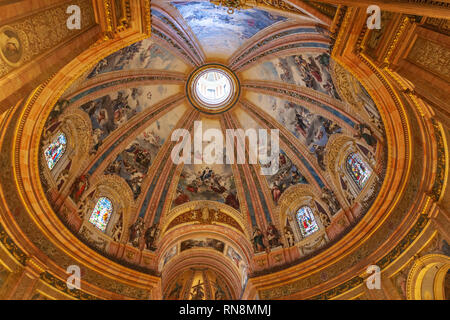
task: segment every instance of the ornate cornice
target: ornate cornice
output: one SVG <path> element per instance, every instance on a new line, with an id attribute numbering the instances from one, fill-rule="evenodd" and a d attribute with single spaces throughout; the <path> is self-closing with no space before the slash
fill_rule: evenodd
<path id="1" fill-rule="evenodd" d="M 82 300 L 100 300 L 98 297 L 82 291 L 82 290 L 74 288 L 75 289 L 70 290 L 67 285 L 66 281 L 64 281 L 56 277 L 50 273 L 48 272 L 44 272 L 40 274 L 40 279 L 57 290 L 64 293 L 65 294 L 70 296 L 75 299 Z"/>
<path id="2" fill-rule="evenodd" d="M 26 265 L 29 258 L 25 252 L 20 249 L 14 241 L 8 234 L 5 230 L 2 224 L 0 222 L 0 242 L 17 261 L 24 266 Z"/>
<path id="3" fill-rule="evenodd" d="M 203 200 L 204 201 L 194 201 L 178 206 L 171 210 L 165 219 L 162 234 L 177 226 L 191 222 L 201 224 L 225 224 L 245 234 L 244 228 L 239 212 L 232 208 L 219 202 Z M 207 207 L 207 214 L 206 217 L 203 211 Z"/>
<path id="4" fill-rule="evenodd" d="M 436 175 L 434 184 L 433 184 L 431 196 L 434 201 L 438 202 L 442 198 L 444 194 L 441 192 L 444 190 L 444 186 L 447 184 L 448 170 L 448 166 L 447 162 L 448 160 L 448 156 L 447 152 L 448 148 L 445 147 L 445 143 L 441 125 L 434 119 L 431 119 L 432 121 L 434 132 L 436 138 L 437 146 L 437 154 Z"/>

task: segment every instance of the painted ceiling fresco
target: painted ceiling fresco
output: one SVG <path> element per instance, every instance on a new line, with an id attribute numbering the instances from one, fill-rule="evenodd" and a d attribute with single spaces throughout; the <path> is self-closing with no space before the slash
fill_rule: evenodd
<path id="1" fill-rule="evenodd" d="M 200 42 L 206 55 L 213 56 L 227 57 L 232 55 L 242 44 L 260 31 L 278 22 L 286 21 L 286 18 L 269 12 L 256 9 L 243 10 L 237 11 L 232 14 L 228 14 L 226 8 L 217 6 L 208 2 L 172 2 L 172 5 L 176 7 L 181 14 Z"/>
<path id="2" fill-rule="evenodd" d="M 272 175 L 264 175 L 270 189 L 273 201 L 277 204 L 281 194 L 291 186 L 298 184 L 307 184 L 308 182 L 304 176 L 281 147 L 278 157 L 279 163 L 279 169 Z M 239 108 L 236 112 L 236 116 L 239 120 L 240 124 L 245 128 L 250 128 L 263 129 L 249 114 Z M 269 156 L 271 155 L 270 148 L 270 144 L 263 142 L 258 151 Z M 268 149 L 263 147 L 268 146 Z"/>
<path id="3" fill-rule="evenodd" d="M 146 39 L 141 41 L 137 42 L 118 51 L 101 60 L 93 69 L 88 76 L 88 79 L 107 72 L 118 71 L 141 69 L 147 69 L 171 71 L 185 72 L 187 68 L 187 65 L 167 50 L 149 39 Z"/>
<path id="4" fill-rule="evenodd" d="M 247 99 L 257 105 L 269 114 L 301 141 L 313 152 L 314 145 L 324 147 L 327 143 L 330 135 L 342 132 L 342 128 L 337 124 L 328 119 L 322 114 L 315 114 L 302 105 L 276 97 L 265 94 L 250 92 L 247 95 Z"/>
<path id="5" fill-rule="evenodd" d="M 242 73 L 243 77 L 247 79 L 263 79 L 267 81 L 273 81 L 294 84 L 316 90 L 320 92 L 325 93 L 334 98 L 339 99 L 339 96 L 336 90 L 329 70 L 330 64 L 330 57 L 327 53 L 315 54 L 307 54 L 303 53 L 296 55 L 276 58 L 256 65 Z"/>
<path id="6" fill-rule="evenodd" d="M 186 95 L 185 82 L 191 72 L 202 65 L 190 64 L 181 51 L 191 49 L 188 55 L 199 61 L 214 61 L 219 57 L 228 58 L 244 44 L 251 48 L 259 47 L 254 36 L 277 23 L 287 38 L 298 32 L 303 34 L 289 39 L 303 38 L 309 34 L 315 38 L 322 37 L 316 25 L 283 25 L 288 19 L 257 9 L 240 10 L 231 15 L 223 8 L 207 2 L 157 2 L 158 16 L 175 14 L 179 28 L 191 29 L 195 37 L 190 37 L 189 32 L 182 36 L 163 18 L 154 27 L 162 36 L 155 36 L 128 46 L 101 60 L 64 93 L 47 120 L 42 141 L 43 155 L 61 130 L 67 134 L 66 148 L 58 154 L 50 153 L 66 166 L 63 171 L 54 163 L 55 170 L 43 167 L 49 201 L 60 211 L 54 199 L 70 194 L 63 206 L 84 227 L 90 222 L 80 212 L 93 209 L 84 203 L 95 192 L 85 192 L 93 186 L 103 186 L 97 190 L 120 188 L 118 198 L 128 201 L 124 206 L 128 220 L 116 216 L 113 208 L 109 224 L 114 224 L 95 234 L 96 238 L 88 243 L 109 243 L 108 254 L 118 252 L 113 245 L 120 243 L 132 250 L 141 250 L 142 259 L 138 261 L 127 260 L 127 265 L 140 265 L 149 256 L 160 271 L 174 263 L 181 255 L 204 249 L 224 257 L 228 263 L 236 266 L 240 285 L 244 286 L 253 266 L 249 264 L 253 257 L 304 240 L 299 229 L 295 236 L 285 217 L 281 222 L 280 211 L 286 198 L 295 201 L 308 194 L 308 205 L 315 208 L 317 231 L 323 232 L 335 215 L 343 214 L 343 200 L 349 208 L 358 196 L 358 186 L 341 177 L 334 184 L 327 160 L 333 141 L 340 138 L 366 159 L 349 168 L 358 174 L 366 172 L 361 167 L 375 167 L 383 154 L 383 128 L 376 104 L 361 84 L 347 72 L 336 74 L 341 68 L 323 51 L 329 45 L 317 42 L 295 54 L 269 56 L 262 60 L 254 59 L 252 50 L 233 66 L 241 82 L 239 101 L 229 110 L 215 115 L 205 114 L 191 105 Z M 192 145 L 193 163 L 175 164 L 170 157 L 176 141 L 171 137 L 175 129 L 181 128 L 192 134 L 194 121 L 201 121 L 204 130 L 215 129 L 222 133 L 229 129 L 280 129 L 280 152 L 272 156 L 272 147 L 264 137 L 256 147 L 257 151 L 267 155 L 268 164 L 262 162 L 251 164 L 205 163 L 204 154 L 195 153 Z M 169 299 L 231 298 L 232 294 L 222 276 L 214 272 L 190 269 L 177 276 L 166 288 L 165 297 Z M 194 221 L 193 212 L 212 205 L 214 214 L 225 213 L 240 227 L 232 230 L 241 237 L 241 247 L 232 247 L 210 234 L 173 240 L 191 227 L 211 228 L 229 238 L 226 223 L 206 217 Z M 71 140 L 79 127 L 89 149 L 81 156 L 77 153 L 79 146 Z M 262 175 L 259 170 L 277 160 L 280 167 L 270 174 Z M 179 217 L 181 222 L 171 229 L 161 227 Z M 264 50 L 281 45 L 267 39 Z M 308 247 L 319 248 L 324 238 L 318 238 Z M 202 47 L 206 57 L 199 57 L 194 48 Z M 308 91 L 309 97 L 295 95 L 297 91 Z M 216 142 L 203 141 L 203 150 Z M 246 156 L 253 151 L 253 146 L 247 145 Z M 178 79 L 170 79 L 172 72 L 179 73 Z M 373 175 L 364 178 L 374 183 Z M 220 152 L 226 154 L 226 148 L 222 145 Z M 366 198 L 364 211 L 370 207 Z M 166 22 L 167 29 L 157 27 Z M 162 239 L 168 233 L 172 240 Z M 289 193 L 302 191 L 302 196 Z M 243 243 L 248 240 L 247 252 Z M 114 209 L 114 196 L 110 196 Z"/>
<path id="7" fill-rule="evenodd" d="M 309 152 L 317 157 L 320 166 L 324 171 L 324 150 L 331 135 L 343 132 L 342 128 L 336 123 L 328 119 L 323 115 L 314 113 L 302 106 L 293 102 L 269 95 L 250 92 L 246 96 L 248 100 L 261 108 L 277 120 L 279 124 L 286 128 L 298 139 L 305 145 Z"/>
<path id="8" fill-rule="evenodd" d="M 175 85 L 157 85 L 153 86 L 147 86 L 125 89 L 109 94 L 82 104 L 80 108 L 88 114 L 91 120 L 95 144 L 93 149 L 97 150 L 104 140 L 108 136 L 142 111 L 156 104 L 162 100 L 172 95 L 180 90 L 179 86 Z"/>
<path id="9" fill-rule="evenodd" d="M 132 189 L 135 199 L 140 195 L 142 182 L 144 179 L 160 148 L 168 138 L 178 121 L 187 109 L 185 105 L 181 105 L 172 110 L 150 125 L 125 148 L 105 170 L 104 174 L 114 174 L 118 175 L 124 179 Z"/>
<path id="10" fill-rule="evenodd" d="M 202 160 L 202 155 L 197 153 L 193 153 L 194 159 L 192 160 L 193 164 L 185 164 L 181 174 L 176 193 L 172 206 L 174 207 L 190 201 L 203 200 L 207 200 L 216 201 L 227 204 L 235 209 L 239 210 L 239 202 L 234 178 L 231 165 L 226 163 L 220 164 L 207 164 L 202 161 L 202 164 L 195 164 L 195 158 Z M 210 129 L 220 129 L 220 122 L 204 118 L 203 117 L 202 122 L 203 131 Z M 214 145 L 215 141 L 211 142 L 203 141 L 203 151 L 209 144 Z M 226 154 L 225 148 L 222 154 Z"/>

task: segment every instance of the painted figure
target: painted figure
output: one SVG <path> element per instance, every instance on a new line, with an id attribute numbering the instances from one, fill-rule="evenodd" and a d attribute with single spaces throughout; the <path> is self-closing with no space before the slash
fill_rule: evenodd
<path id="1" fill-rule="evenodd" d="M 74 201 L 77 204 L 84 192 L 88 187 L 89 183 L 88 182 L 88 175 L 82 175 L 76 179 L 72 186 L 71 197 Z"/>
<path id="2" fill-rule="evenodd" d="M 252 240 L 253 238 L 254 251 L 257 252 L 255 253 L 260 252 L 266 249 L 266 247 L 264 244 L 264 236 L 260 229 L 257 226 L 254 230 Z"/>

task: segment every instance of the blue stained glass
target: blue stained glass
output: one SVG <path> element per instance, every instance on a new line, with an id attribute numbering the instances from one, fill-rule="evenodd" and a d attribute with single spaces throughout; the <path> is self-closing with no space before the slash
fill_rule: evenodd
<path id="1" fill-rule="evenodd" d="M 358 153 L 351 153 L 347 158 L 347 169 L 350 174 L 352 178 L 360 189 L 362 189 L 369 178 L 372 172 L 370 168 L 361 158 Z"/>
<path id="2" fill-rule="evenodd" d="M 297 220 L 301 230 L 301 232 L 303 236 L 304 237 L 308 236 L 319 230 L 319 228 L 315 220 L 314 214 L 313 213 L 310 207 L 306 206 L 303 206 L 298 210 L 297 215 Z"/>
<path id="3" fill-rule="evenodd" d="M 104 232 L 111 216 L 113 209 L 111 201 L 107 198 L 105 197 L 101 197 L 98 201 L 93 211 L 89 220 L 93 225 L 99 229 Z"/>
<path id="4" fill-rule="evenodd" d="M 47 148 L 44 152 L 45 157 L 47 162 L 47 164 L 50 170 L 54 167 L 60 158 L 61 158 L 65 151 L 67 142 L 66 137 L 63 133 L 60 133 L 56 138 Z"/>

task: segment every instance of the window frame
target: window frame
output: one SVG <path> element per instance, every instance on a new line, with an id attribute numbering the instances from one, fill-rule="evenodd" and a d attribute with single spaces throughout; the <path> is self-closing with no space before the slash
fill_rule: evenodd
<path id="1" fill-rule="evenodd" d="M 373 170 L 366 160 L 361 154 L 359 151 L 353 151 L 353 150 L 349 152 L 345 158 L 345 171 L 347 175 L 348 175 L 354 186 L 356 186 L 358 193 L 362 191 L 367 184 L 373 174 Z M 354 175 L 352 171 L 351 166 L 349 163 L 349 160 L 352 155 L 355 155 L 363 164 L 369 171 L 369 174 L 366 180 L 364 181 L 362 186 L 356 181 L 356 177 Z"/>
<path id="2" fill-rule="evenodd" d="M 57 132 L 52 138 L 51 142 L 45 147 L 44 152 L 44 157 L 46 164 L 47 169 L 51 172 L 57 171 L 54 169 L 57 168 L 59 163 L 61 163 L 63 159 L 67 152 L 68 146 L 68 141 L 67 134 L 62 131 Z M 49 160 L 47 156 L 47 151 L 51 145 L 58 141 L 60 137 L 60 136 L 64 136 L 65 144 L 63 144 L 63 150 L 61 154 L 58 159 L 54 162 L 53 166 L 50 168 L 49 164 Z"/>
<path id="3" fill-rule="evenodd" d="M 313 235 L 317 233 L 321 228 L 317 220 L 317 218 L 315 214 L 314 213 L 314 209 L 312 208 L 308 205 L 305 204 L 301 206 L 296 210 L 295 215 L 296 224 L 300 232 L 302 239 L 304 239 Z M 301 227 L 299 217 L 300 211 L 304 208 L 305 208 L 309 209 L 309 213 L 312 215 L 314 223 L 316 226 L 316 230 L 308 234 L 304 234 L 302 226 Z"/>
<path id="4" fill-rule="evenodd" d="M 110 222 L 112 217 L 114 213 L 114 205 L 112 200 L 106 196 L 100 196 L 95 203 L 95 204 L 89 215 L 89 218 L 87 219 L 90 224 L 98 230 L 103 233 L 106 233 Z M 92 221 L 91 220 L 95 212 L 97 207 L 102 199 L 106 199 L 110 204 L 111 205 L 111 209 L 107 220 L 105 224 L 105 226 L 103 230 L 95 223 Z"/>

